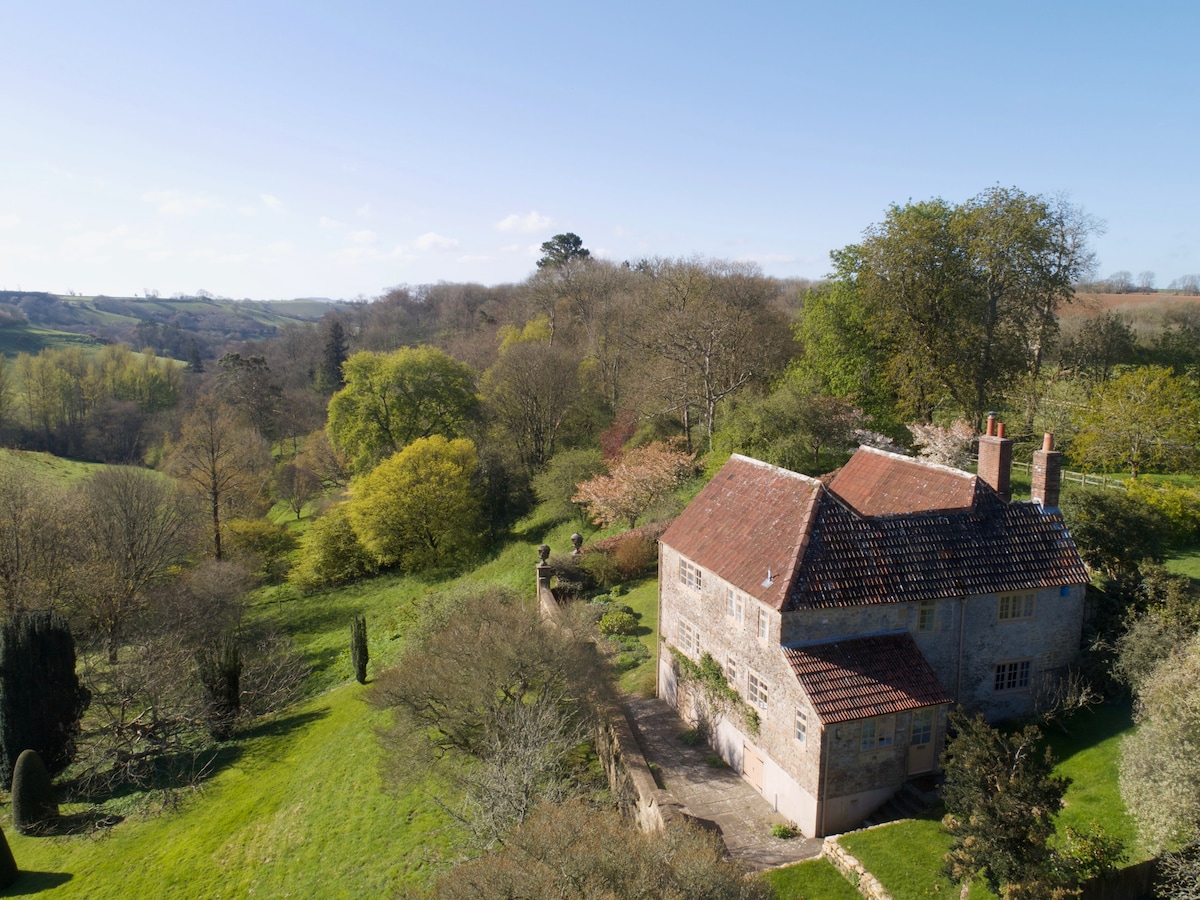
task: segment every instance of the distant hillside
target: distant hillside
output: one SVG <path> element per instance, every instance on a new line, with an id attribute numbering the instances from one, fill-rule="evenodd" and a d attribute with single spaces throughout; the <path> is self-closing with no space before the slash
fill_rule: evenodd
<path id="1" fill-rule="evenodd" d="M 272 337 L 287 324 L 315 322 L 328 310 L 344 304 L 312 298 L 273 302 L 245 301 L 199 297 L 165 299 L 152 297 L 63 296 L 44 292 L 0 291 L 0 351 L 7 356 L 71 342 L 96 343 L 124 342 L 138 348 L 150 346 L 163 355 L 186 359 L 194 339 L 202 355 L 207 357 L 230 341 L 259 340 Z"/>

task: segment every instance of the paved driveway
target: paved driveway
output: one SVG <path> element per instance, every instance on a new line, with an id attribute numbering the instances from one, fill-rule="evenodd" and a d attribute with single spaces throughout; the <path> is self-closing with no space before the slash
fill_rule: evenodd
<path id="1" fill-rule="evenodd" d="M 662 700 L 629 697 L 625 700 L 638 740 L 648 762 L 658 766 L 664 789 L 694 817 L 703 820 L 720 832 L 731 856 L 753 870 L 763 870 L 819 856 L 823 841 L 800 836 L 787 841 L 771 836 L 771 825 L 786 822 L 751 785 L 726 766 L 714 767 L 705 760 L 713 753 L 707 746 L 689 747 L 678 738 L 689 726 Z"/>

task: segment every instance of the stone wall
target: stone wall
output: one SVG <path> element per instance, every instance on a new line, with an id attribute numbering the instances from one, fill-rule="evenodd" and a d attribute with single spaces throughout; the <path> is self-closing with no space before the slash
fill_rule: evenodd
<path id="1" fill-rule="evenodd" d="M 839 845 L 836 837 L 829 837 L 823 842 L 822 855 L 854 885 L 862 896 L 872 900 L 893 900 L 892 896 L 887 892 L 874 876 L 864 869 L 860 862 Z"/>

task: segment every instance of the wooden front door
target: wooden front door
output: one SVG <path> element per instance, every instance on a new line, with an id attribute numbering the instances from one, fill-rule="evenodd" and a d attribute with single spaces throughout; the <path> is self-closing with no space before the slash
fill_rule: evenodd
<path id="1" fill-rule="evenodd" d="M 934 707 L 913 711 L 908 762 L 908 774 L 913 775 L 932 771 L 934 767 L 934 748 L 933 735 Z"/>
<path id="2" fill-rule="evenodd" d="M 763 789 L 763 759 L 760 753 L 748 743 L 744 743 L 743 756 L 743 777 L 757 790 L 761 793 Z"/>

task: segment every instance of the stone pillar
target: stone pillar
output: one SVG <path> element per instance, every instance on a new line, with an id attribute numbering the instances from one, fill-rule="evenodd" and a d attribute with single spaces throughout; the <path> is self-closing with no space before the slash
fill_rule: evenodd
<path id="1" fill-rule="evenodd" d="M 1054 450 L 1053 433 L 1045 433 L 1042 449 L 1034 452 L 1032 463 L 1032 480 L 1031 492 L 1032 498 L 1047 509 L 1058 509 L 1060 497 L 1062 454 Z"/>
<path id="2" fill-rule="evenodd" d="M 988 417 L 986 433 L 979 438 L 979 452 L 978 473 L 981 478 L 992 487 L 1006 500 L 1011 500 L 1011 486 L 1012 440 L 1005 438 L 1005 424 L 996 422 L 995 415 L 990 413 Z"/>

